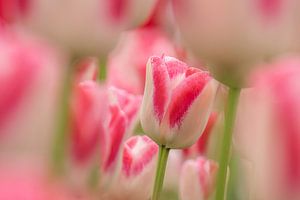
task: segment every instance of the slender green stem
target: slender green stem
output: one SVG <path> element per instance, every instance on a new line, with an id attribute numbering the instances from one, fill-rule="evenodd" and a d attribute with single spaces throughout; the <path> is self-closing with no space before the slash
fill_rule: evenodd
<path id="1" fill-rule="evenodd" d="M 69 66 L 64 78 L 63 87 L 61 92 L 60 99 L 57 116 L 57 121 L 53 144 L 52 148 L 51 155 L 52 166 L 54 173 L 59 174 L 63 173 L 64 168 L 65 152 L 66 147 L 68 130 L 69 126 L 69 101 L 73 76 L 73 66 Z"/>
<path id="2" fill-rule="evenodd" d="M 158 200 L 160 196 L 162 190 L 165 173 L 168 157 L 170 149 L 165 147 L 164 145 L 160 145 L 159 150 L 159 154 L 157 166 L 156 173 L 155 181 L 151 200 Z"/>
<path id="3" fill-rule="evenodd" d="M 236 114 L 237 107 L 239 98 L 240 90 L 239 88 L 230 88 L 227 102 L 227 106 L 225 109 L 225 115 L 224 132 L 221 149 L 221 153 L 219 161 L 219 168 L 217 180 L 216 199 L 217 200 L 225 200 L 226 192 L 226 186 L 227 172 L 230 154 L 231 145 L 232 141 L 232 136 L 233 130 Z"/>
<path id="4" fill-rule="evenodd" d="M 106 65 L 107 63 L 105 59 L 101 60 L 100 59 L 99 66 L 99 70 L 97 79 L 100 81 L 104 81 L 106 79 L 107 71 L 107 67 Z"/>

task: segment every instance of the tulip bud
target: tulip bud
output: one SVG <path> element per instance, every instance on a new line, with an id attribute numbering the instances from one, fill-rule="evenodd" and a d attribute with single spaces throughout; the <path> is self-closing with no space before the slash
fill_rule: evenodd
<path id="1" fill-rule="evenodd" d="M 257 63 L 269 58 L 269 57 L 287 50 L 290 45 L 291 34 L 293 33 L 295 24 L 293 19 L 294 15 L 295 0 L 289 0 L 285 1 L 277 0 L 257 0 L 253 1 L 245 0 L 228 1 L 220 0 L 173 0 L 173 5 L 175 14 L 183 39 L 186 44 L 198 58 L 206 60 L 209 64 L 208 66 L 216 79 L 232 87 L 242 87 L 252 67 Z"/>
<path id="2" fill-rule="evenodd" d="M 214 161 L 207 160 L 200 156 L 197 160 L 189 160 L 185 162 L 182 168 L 180 179 L 180 194 L 181 200 L 207 200 L 213 192 L 215 183 L 216 175 L 218 167 Z"/>
<path id="3" fill-rule="evenodd" d="M 270 69 L 261 70 L 256 72 L 253 79 L 253 89 L 250 89 L 242 95 L 237 124 L 237 128 L 235 136 L 235 145 L 238 149 L 251 163 L 251 169 L 246 175 L 248 179 L 254 187 L 249 189 L 252 197 L 254 196 L 258 199 L 266 200 L 270 199 L 279 200 L 284 199 L 295 200 L 300 198 L 300 133 L 300 107 L 299 103 L 300 97 L 300 58 L 286 58 L 270 64 Z"/>
<path id="4" fill-rule="evenodd" d="M 88 0 L 84 1 L 78 0 L 72 1 L 30 0 L 27 10 L 28 10 L 26 16 L 20 17 L 20 21 L 25 25 L 36 32 L 41 34 L 60 45 L 64 48 L 70 51 L 76 55 L 81 54 L 85 55 L 106 56 L 109 51 L 113 48 L 116 43 L 121 32 L 131 27 L 135 27 L 141 24 L 151 13 L 156 0 L 137 0 L 133 1 L 117 0 Z M 10 0 L 15 2 L 16 0 Z"/>
<path id="5" fill-rule="evenodd" d="M 75 89 L 75 93 L 72 99 L 71 126 L 72 138 L 73 136 L 72 143 L 73 141 L 72 147 L 75 158 L 80 162 L 84 162 L 89 159 L 97 147 L 99 142 L 102 149 L 102 156 L 106 151 L 105 149 L 107 141 L 106 127 L 104 122 L 105 118 L 108 114 L 107 101 L 107 93 L 105 89 L 98 86 L 96 82 L 90 81 L 85 81 L 80 83 L 79 83 Z"/>
<path id="6" fill-rule="evenodd" d="M 146 134 L 159 144 L 164 145 L 168 148 L 182 148 L 187 147 L 196 142 L 206 125 L 214 99 L 217 85 L 215 81 L 210 77 L 209 73 L 195 68 L 189 67 L 184 63 L 174 58 L 165 56 L 160 57 L 154 56 L 149 59 L 147 64 L 146 83 L 141 112 L 141 124 Z"/>
<path id="7" fill-rule="evenodd" d="M 150 197 L 151 187 L 154 180 L 155 167 L 158 150 L 158 145 L 146 136 L 133 136 L 126 141 L 124 145 L 122 160 L 122 164 L 121 171 L 117 180 L 113 185 L 110 194 L 111 195 L 109 199 L 118 200 L 127 199 L 138 200 L 143 199 L 147 199 Z"/>

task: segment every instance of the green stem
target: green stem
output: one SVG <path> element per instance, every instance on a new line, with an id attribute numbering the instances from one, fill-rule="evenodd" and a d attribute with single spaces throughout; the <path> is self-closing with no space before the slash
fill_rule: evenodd
<path id="1" fill-rule="evenodd" d="M 57 115 L 57 122 L 52 149 L 51 154 L 52 167 L 55 174 L 59 174 L 63 173 L 64 167 L 65 156 L 65 152 L 67 141 L 67 137 L 69 125 L 69 101 L 71 90 L 73 75 L 73 66 L 69 66 L 64 78 L 62 92 L 61 90 L 59 109 Z"/>
<path id="2" fill-rule="evenodd" d="M 232 138 L 233 129 L 235 120 L 237 107 L 240 93 L 240 88 L 230 88 L 227 102 L 227 106 L 225 112 L 224 134 L 223 137 L 221 149 L 221 153 L 219 161 L 219 168 L 217 180 L 216 196 L 216 200 L 225 200 L 226 188 L 227 171 L 228 167 Z"/>
<path id="3" fill-rule="evenodd" d="M 107 71 L 106 60 L 103 59 L 99 61 L 99 70 L 97 79 L 100 81 L 104 81 L 106 79 Z"/>
<path id="4" fill-rule="evenodd" d="M 168 157 L 170 149 L 165 147 L 164 145 L 160 145 L 159 150 L 159 154 L 157 166 L 156 173 L 155 181 L 151 200 L 158 200 L 160 196 L 162 190 L 165 173 Z"/>

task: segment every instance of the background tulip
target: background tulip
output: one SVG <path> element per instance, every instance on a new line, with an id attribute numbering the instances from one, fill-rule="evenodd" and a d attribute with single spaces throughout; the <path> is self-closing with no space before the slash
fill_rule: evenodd
<path id="1" fill-rule="evenodd" d="M 299 58 L 283 58 L 269 65 L 270 69 L 262 70 L 257 72 L 253 79 L 254 88 L 248 91 L 243 94 L 240 108 L 238 125 L 236 130 L 235 145 L 249 163 L 248 178 L 251 188 L 248 188 L 251 198 L 267 200 L 268 199 L 299 199 L 300 195 L 298 188 L 300 183 L 300 153 L 299 149 L 300 135 L 299 118 L 300 108 L 299 104 L 300 84 L 299 80 L 300 74 L 300 62 Z"/>
<path id="2" fill-rule="evenodd" d="M 202 71 L 198 69 L 189 67 L 184 63 L 174 58 L 165 56 L 160 57 L 154 56 L 149 59 L 147 66 L 146 83 L 142 105 L 141 116 L 141 124 L 146 134 L 159 144 L 164 145 L 168 148 L 182 148 L 187 147 L 196 142 L 203 130 L 208 119 L 214 99 L 217 84 L 210 76 L 208 72 Z"/>
<path id="3" fill-rule="evenodd" d="M 186 1 L 178 0 L 172 0 L 175 14 L 184 43 L 189 47 L 198 58 L 206 60 L 209 68 L 216 79 L 232 87 L 243 87 L 247 76 L 255 64 L 269 58 L 274 55 L 283 51 L 287 50 L 291 43 L 291 35 L 294 31 L 295 23 L 294 18 L 295 16 L 294 9 L 296 5 L 294 0 L 283 1 L 273 0 L 264 0 L 250 1 L 246 0 L 240 1 L 200 0 L 190 0 Z"/>
<path id="4" fill-rule="evenodd" d="M 207 200 L 212 194 L 214 190 L 214 185 L 216 177 L 217 170 L 218 168 L 217 164 L 213 161 L 207 160 L 202 157 L 197 158 L 199 159 L 193 160 L 189 160 L 185 162 L 182 168 L 180 176 L 180 196 L 181 200 Z"/>
<path id="5" fill-rule="evenodd" d="M 121 170 L 119 175 L 112 187 L 112 191 L 110 193 L 109 199 L 117 200 L 120 199 L 131 199 L 135 200 L 142 199 L 140 200 L 147 199 L 150 197 L 151 188 L 154 177 L 156 160 L 158 152 L 158 145 L 146 136 L 133 136 L 125 142 L 123 151 L 122 160 Z"/>
<path id="6" fill-rule="evenodd" d="M 106 56 L 108 53 L 116 43 L 121 32 L 131 27 L 136 27 L 146 20 L 153 10 L 156 0 L 133 1 L 105 0 L 74 1 L 70 2 L 65 0 L 61 1 L 43 0 L 31 0 L 27 2 L 26 15 L 23 15 L 19 20 L 28 27 L 36 32 L 45 36 L 51 40 L 59 44 L 66 49 L 69 50 L 77 55 L 85 55 Z"/>

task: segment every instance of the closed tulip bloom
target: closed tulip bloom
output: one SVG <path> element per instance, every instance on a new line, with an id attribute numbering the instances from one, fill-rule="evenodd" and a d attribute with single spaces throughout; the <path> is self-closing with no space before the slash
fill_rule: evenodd
<path id="1" fill-rule="evenodd" d="M 112 191 L 109 192 L 109 199 L 116 200 L 128 199 L 137 200 L 145 200 L 150 197 L 151 187 L 154 180 L 154 176 L 155 170 L 156 160 L 158 152 L 158 145 L 147 136 L 134 136 L 125 141 L 123 152 L 121 169 L 118 178 L 112 186 Z"/>
<path id="2" fill-rule="evenodd" d="M 155 55 L 149 59 L 147 64 L 146 83 L 144 95 L 142 103 L 141 114 L 141 124 L 146 134 L 159 144 L 163 145 L 167 148 L 183 148 L 194 144 L 201 134 L 206 124 L 211 111 L 216 91 L 217 84 L 210 76 L 208 72 L 187 66 L 186 64 L 174 58 L 166 56 L 159 57 Z"/>
<path id="3" fill-rule="evenodd" d="M 300 125 L 300 107 L 299 103 L 300 97 L 300 58 L 285 58 L 270 64 L 271 69 L 267 69 L 258 71 L 253 79 L 254 88 L 245 92 L 242 96 L 238 124 L 235 137 L 235 146 L 247 159 L 250 164 L 248 173 L 246 174 L 252 188 L 247 188 L 251 196 L 256 199 L 268 200 L 269 199 L 279 200 L 284 199 L 295 200 L 300 198 Z M 255 143 L 255 148 L 252 147 Z"/>
<path id="4" fill-rule="evenodd" d="M 176 18 L 184 42 L 198 58 L 206 60 L 209 68 L 216 79 L 232 87 L 243 87 L 245 80 L 255 63 L 268 59 L 272 56 L 286 50 L 290 45 L 291 35 L 295 26 L 294 17 L 295 0 L 289 0 L 285 1 L 277 0 L 258 0 L 254 1 L 244 0 L 229 1 L 219 0 L 173 0 L 173 5 Z"/>
<path id="5" fill-rule="evenodd" d="M 71 53 L 87 55 L 106 56 L 109 51 L 113 48 L 116 43 L 121 32 L 129 28 L 138 26 L 150 15 L 157 0 L 129 1 L 121 0 L 90 0 L 84 1 L 78 0 L 70 2 L 71 1 L 31 0 L 26 5 L 26 15 L 22 15 L 19 20 L 23 24 L 27 27 L 57 43 L 71 52 Z"/>
<path id="6" fill-rule="evenodd" d="M 105 117 L 108 116 L 108 105 L 107 92 L 105 88 L 98 86 L 96 82 L 90 81 L 85 81 L 80 83 L 79 83 L 75 89 L 75 93 L 72 99 L 71 125 L 72 141 L 72 149 L 75 157 L 77 161 L 84 162 L 91 157 L 90 156 L 94 154 L 99 142 L 101 143 L 102 151 L 103 155 L 107 150 L 106 148 L 107 138 L 105 122 Z"/>
<path id="7" fill-rule="evenodd" d="M 141 97 L 139 96 L 132 95 L 122 90 L 114 88 L 108 88 L 104 85 L 101 85 L 91 80 L 86 80 L 77 84 L 72 100 L 71 119 L 72 147 L 73 155 L 78 162 L 84 164 L 94 156 L 98 148 L 100 148 L 102 170 L 107 171 L 113 171 L 115 167 L 122 144 L 137 122 L 137 115 L 140 107 Z M 89 66 L 93 68 L 93 65 Z"/>
<path id="8" fill-rule="evenodd" d="M 203 157 L 199 157 L 198 159 L 194 160 L 187 160 L 184 164 L 182 168 L 180 176 L 179 191 L 181 200 L 208 200 L 213 192 L 215 183 L 216 175 L 218 169 L 218 165 L 214 161 L 208 160 Z"/>

